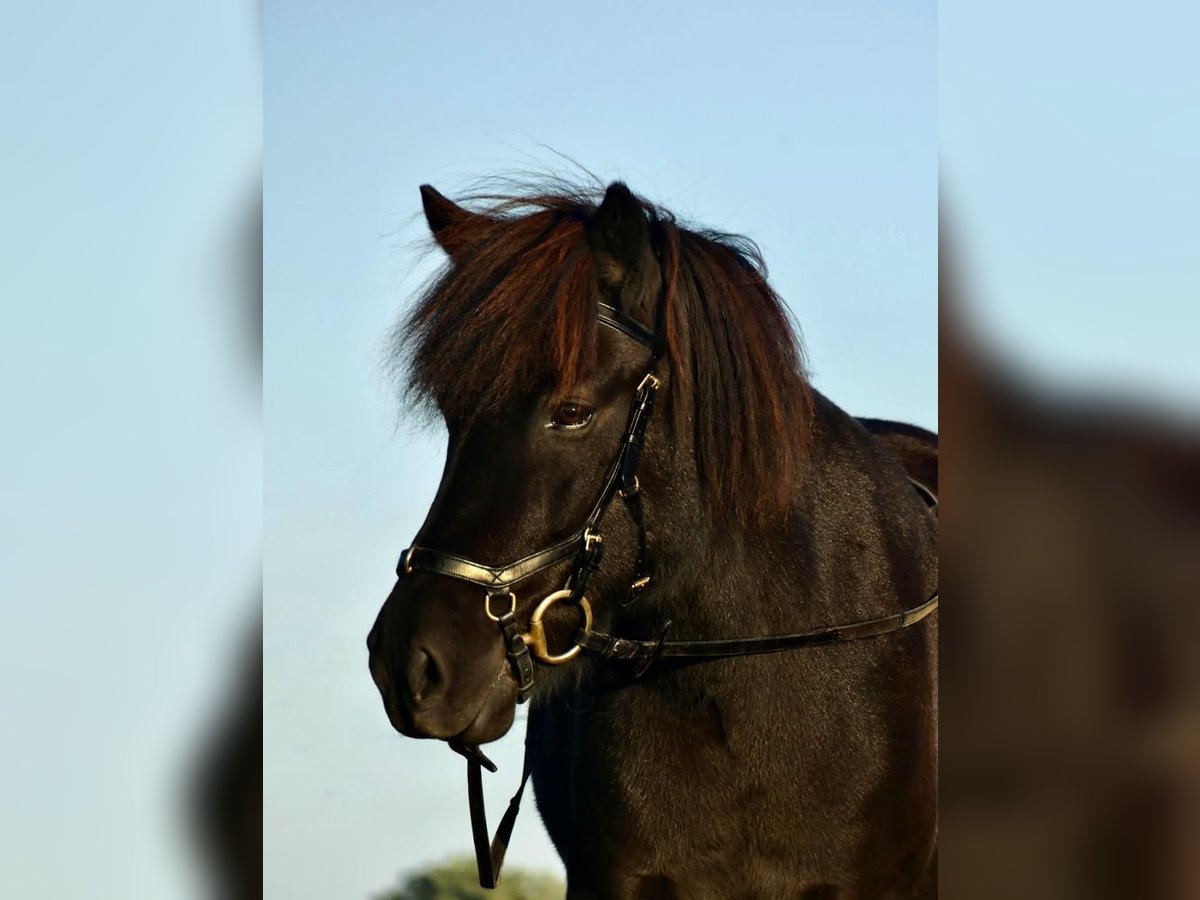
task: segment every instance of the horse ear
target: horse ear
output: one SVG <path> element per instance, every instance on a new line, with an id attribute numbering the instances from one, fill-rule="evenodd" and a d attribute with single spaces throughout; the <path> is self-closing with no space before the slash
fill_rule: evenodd
<path id="1" fill-rule="evenodd" d="M 642 204 L 623 182 L 615 182 L 608 187 L 603 200 L 588 224 L 588 240 L 597 257 L 601 285 L 616 292 L 641 270 L 650 247 L 650 229 Z"/>
<path id="2" fill-rule="evenodd" d="M 468 237 L 472 230 L 471 225 L 481 225 L 486 217 L 463 208 L 447 198 L 430 185 L 424 184 L 419 187 L 426 220 L 436 241 L 451 258 L 455 258 L 463 252 L 469 242 Z"/>

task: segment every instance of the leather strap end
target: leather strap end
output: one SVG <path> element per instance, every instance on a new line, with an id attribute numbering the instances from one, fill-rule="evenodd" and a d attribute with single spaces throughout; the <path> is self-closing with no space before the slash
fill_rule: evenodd
<path id="1" fill-rule="evenodd" d="M 668 632 L 672 625 L 672 620 L 666 620 L 663 625 L 657 637 L 654 642 L 653 649 L 635 666 L 632 674 L 635 679 L 642 677 L 660 656 L 664 646 Z"/>
<path id="2" fill-rule="evenodd" d="M 476 744 L 467 744 L 452 740 L 447 743 L 453 751 L 463 756 L 468 762 L 478 765 L 492 773 L 498 772 L 498 766 L 484 754 Z"/>

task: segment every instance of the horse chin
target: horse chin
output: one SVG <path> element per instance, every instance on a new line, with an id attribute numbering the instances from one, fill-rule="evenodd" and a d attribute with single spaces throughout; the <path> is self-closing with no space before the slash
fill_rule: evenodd
<path id="1" fill-rule="evenodd" d="M 515 718 L 517 695 L 516 681 L 506 669 L 493 685 L 477 715 L 454 739 L 465 744 L 484 744 L 498 740 L 509 732 Z"/>

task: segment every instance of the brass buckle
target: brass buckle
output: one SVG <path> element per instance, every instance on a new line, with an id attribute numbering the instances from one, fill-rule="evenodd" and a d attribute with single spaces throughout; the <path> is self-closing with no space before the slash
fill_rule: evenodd
<path id="1" fill-rule="evenodd" d="M 647 373 L 639 384 L 635 391 L 640 394 L 648 385 L 656 390 L 661 386 L 661 381 L 658 377 L 651 373 Z"/>
<path id="2" fill-rule="evenodd" d="M 592 532 L 589 528 L 585 528 L 583 538 L 584 536 L 584 547 L 585 551 L 590 551 L 594 545 L 603 543 L 603 538 L 600 534 Z"/>
<path id="3" fill-rule="evenodd" d="M 553 605 L 571 596 L 572 590 L 564 589 L 550 594 L 539 603 L 530 618 L 529 633 L 521 635 L 534 657 L 544 664 L 557 665 L 570 661 L 580 652 L 581 648 L 578 643 L 562 654 L 552 654 L 548 648 L 543 620 L 544 615 Z M 590 630 L 593 621 L 590 605 L 585 597 L 581 597 L 578 604 L 583 613 L 585 630 Z"/>
<path id="4" fill-rule="evenodd" d="M 490 607 L 490 602 L 493 597 L 501 597 L 507 595 L 510 599 L 510 609 L 507 614 L 515 615 L 517 600 L 515 593 L 510 590 L 503 592 L 485 594 L 485 614 L 493 621 L 499 623 L 501 616 L 494 615 Z"/>

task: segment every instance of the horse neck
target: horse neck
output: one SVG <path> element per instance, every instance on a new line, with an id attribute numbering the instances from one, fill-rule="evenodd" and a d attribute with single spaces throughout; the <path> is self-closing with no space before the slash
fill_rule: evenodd
<path id="1" fill-rule="evenodd" d="M 922 658 L 923 633 L 914 630 L 896 641 L 843 643 L 834 654 L 806 651 L 653 670 L 639 681 L 621 674 L 582 683 L 569 699 L 536 709 L 543 732 L 535 779 L 543 819 L 567 861 L 571 881 L 586 882 L 642 849 L 646 838 L 686 859 L 688 851 L 677 824 L 705 808 L 723 808 L 722 817 L 755 828 L 750 819 L 770 818 L 781 832 L 794 827 L 797 809 L 822 809 L 831 821 L 852 821 L 862 810 L 854 791 L 830 794 L 823 784 L 796 774 L 819 771 L 835 782 L 858 785 L 864 772 L 896 772 L 911 787 L 935 782 L 937 765 L 921 755 L 917 765 L 888 765 L 889 754 L 903 753 L 929 728 L 928 673 L 937 669 Z M 758 533 L 724 527 L 704 511 L 695 482 L 656 483 L 647 511 L 656 563 L 655 585 L 625 613 L 617 633 L 634 637 L 652 636 L 665 619 L 673 619 L 670 640 L 750 637 L 798 631 L 892 612 L 903 592 L 920 593 L 931 544 L 904 477 L 850 418 L 830 404 L 817 417 L 811 464 L 796 492 L 791 514 L 777 528 Z M 926 798 L 915 812 L 905 809 L 900 832 L 935 831 L 936 803 Z M 760 791 L 764 781 L 775 786 L 754 809 L 718 807 L 731 793 Z M 799 831 L 797 859 L 825 852 L 828 836 L 819 830 Z M 888 693 L 870 673 L 889 670 L 905 689 Z M 849 709 L 857 740 L 830 740 L 846 729 Z M 895 752 L 886 728 L 904 735 Z M 599 869 L 586 867 L 589 858 L 603 861 Z"/>
<path id="2" fill-rule="evenodd" d="M 932 589 L 924 575 L 936 568 L 936 535 L 921 503 L 906 481 L 903 472 L 845 412 L 817 393 L 810 455 L 787 514 L 767 528 L 745 528 L 716 517 L 702 499 L 693 475 L 679 474 L 662 494 L 681 501 L 655 503 L 649 512 L 659 585 L 647 598 L 649 618 L 673 620 L 672 636 L 678 639 L 737 637 L 794 631 L 887 614 L 917 603 Z"/>
<path id="3" fill-rule="evenodd" d="M 695 639 L 751 635 L 780 624 L 777 616 L 770 614 L 803 578 L 810 542 L 804 522 L 794 515 L 768 529 L 756 531 L 716 516 L 701 498 L 697 482 L 683 474 L 662 489 L 661 499 L 652 498 L 647 505 L 651 555 L 654 561 L 654 588 L 631 611 L 644 628 L 669 619 L 673 622 L 672 639 Z M 797 491 L 797 506 L 804 503 L 801 489 Z"/>

